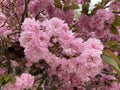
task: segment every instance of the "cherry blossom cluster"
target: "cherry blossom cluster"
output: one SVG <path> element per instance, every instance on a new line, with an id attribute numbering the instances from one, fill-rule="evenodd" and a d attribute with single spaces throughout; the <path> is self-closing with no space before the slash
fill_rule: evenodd
<path id="1" fill-rule="evenodd" d="M 99 39 L 93 38 L 89 38 L 89 39 L 85 41 L 82 38 L 78 37 L 80 38 L 75 37 L 74 32 L 73 34 L 71 30 L 70 32 L 68 25 L 62 20 L 58 18 L 52 18 L 49 20 L 46 19 L 46 20 L 42 22 L 37 21 L 36 22 L 34 18 L 26 18 L 22 26 L 22 30 L 23 30 L 19 39 L 20 41 L 21 47 L 22 45 L 25 49 L 24 52 L 28 62 L 35 63 L 39 61 L 40 60 L 45 59 L 47 63 L 51 66 L 52 70 L 50 70 L 51 72 L 51 74 L 56 74 L 56 70 L 58 66 L 62 71 L 62 74 L 66 73 L 69 74 L 73 73 L 83 81 L 88 81 L 89 79 L 89 77 L 93 77 L 99 73 L 103 67 L 103 63 L 100 57 L 100 56 L 102 53 L 103 47 L 102 43 Z M 58 50 L 54 50 L 57 44 L 58 45 Z M 60 72 L 57 71 L 59 77 L 59 74 L 61 74 L 61 70 Z M 63 77 L 60 76 L 61 80 Z M 53 51 L 51 50 L 52 48 L 53 50 Z"/>

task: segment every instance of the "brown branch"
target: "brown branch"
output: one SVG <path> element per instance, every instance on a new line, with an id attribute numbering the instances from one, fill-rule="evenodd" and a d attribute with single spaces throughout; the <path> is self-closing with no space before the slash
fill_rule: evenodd
<path id="1" fill-rule="evenodd" d="M 24 20 L 28 15 L 28 5 L 30 0 L 25 0 L 25 7 L 24 11 L 22 15 L 21 24 Z"/>

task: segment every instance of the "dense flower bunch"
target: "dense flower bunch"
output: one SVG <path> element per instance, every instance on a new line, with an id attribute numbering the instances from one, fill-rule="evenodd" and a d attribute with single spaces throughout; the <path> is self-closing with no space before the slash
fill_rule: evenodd
<path id="1" fill-rule="evenodd" d="M 89 37 L 89 36 L 92 37 L 103 38 L 108 35 L 109 35 L 110 29 L 110 27 L 114 20 L 114 14 L 112 12 L 108 11 L 107 11 L 104 9 L 100 9 L 96 11 L 96 13 L 92 16 L 88 16 L 84 14 L 82 14 L 79 18 L 77 22 L 77 24 L 79 28 L 83 33 L 84 34 Z M 84 21 L 82 22 L 79 21 Z"/>
<path id="2" fill-rule="evenodd" d="M 94 38 L 90 38 L 86 41 L 83 41 L 82 38 L 75 38 L 74 33 L 72 33 L 69 29 L 68 25 L 62 21 L 63 20 L 57 18 L 53 18 L 49 20 L 45 20 L 45 21 L 41 23 L 41 27 L 42 27 L 46 28 L 42 30 L 42 28 L 40 31 L 40 23 L 36 21 L 35 23 L 35 19 L 26 18 L 24 24 L 23 22 L 22 29 L 25 30 L 21 33 L 20 42 L 21 46 L 22 46 L 25 48 L 24 53 L 25 51 L 25 55 L 28 60 L 28 61 L 33 63 L 37 62 L 41 59 L 45 59 L 48 64 L 52 66 L 51 67 L 55 69 L 60 65 L 62 65 L 59 67 L 70 73 L 79 73 L 78 76 L 81 76 L 82 79 L 85 79 L 89 77 L 87 76 L 94 76 L 94 72 L 95 74 L 99 72 L 100 68 L 102 68 L 102 61 L 100 57 L 101 53 L 102 55 L 103 46 L 100 40 Z M 58 44 L 58 48 L 62 49 L 61 50 L 57 50 L 53 52 L 50 50 L 55 47 L 56 44 Z M 84 71 L 88 69 L 88 68 L 92 70 L 91 73 L 85 72 Z M 54 63 L 53 61 L 50 61 L 54 59 Z M 51 64 L 51 63 L 55 65 L 54 66 L 52 65 Z M 96 69 L 93 70 L 93 67 L 94 68 Z M 82 69 L 83 71 L 83 72 L 81 71 Z M 69 58 L 66 57 L 68 56 Z M 74 65 L 71 65 L 72 64 Z"/>
<path id="3" fill-rule="evenodd" d="M 90 0 L 1 0 L 0 3 L 0 89 L 5 90 L 109 90 L 120 90 L 120 60 L 120 17 L 120 0 L 103 0 L 97 4 L 95 6 L 92 10 L 89 10 L 90 6 Z M 76 11 L 76 9 L 80 9 L 82 11 Z M 80 14 L 76 16 L 76 12 Z"/>

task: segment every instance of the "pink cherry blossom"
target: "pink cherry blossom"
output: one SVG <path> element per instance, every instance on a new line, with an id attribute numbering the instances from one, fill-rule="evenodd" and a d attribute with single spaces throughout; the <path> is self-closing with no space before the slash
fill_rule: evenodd
<path id="1" fill-rule="evenodd" d="M 110 10 L 114 12 L 119 12 L 120 10 L 120 2 L 116 0 L 113 0 L 110 5 Z"/>
<path id="2" fill-rule="evenodd" d="M 6 86 L 2 89 L 5 90 L 22 90 L 31 88 L 34 83 L 34 76 L 30 75 L 32 74 L 23 73 L 23 74 L 20 75 L 22 76 L 16 76 L 16 80 L 15 84 L 9 84 L 11 83 L 4 85 Z"/>
<path id="3" fill-rule="evenodd" d="M 102 42 L 98 39 L 94 38 L 89 38 L 88 40 L 84 42 L 86 48 L 95 49 L 101 51 L 103 50 L 103 46 Z"/>
<path id="4" fill-rule="evenodd" d="M 30 19 L 31 18 L 26 18 L 24 22 L 21 27 L 23 29 L 21 30 L 30 31 L 37 32 L 40 28 L 40 26 L 39 21 L 35 21 L 35 19 L 34 18 Z"/>

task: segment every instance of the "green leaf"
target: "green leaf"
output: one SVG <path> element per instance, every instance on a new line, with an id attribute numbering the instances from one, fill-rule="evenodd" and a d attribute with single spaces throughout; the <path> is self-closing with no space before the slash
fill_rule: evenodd
<path id="1" fill-rule="evenodd" d="M 117 41 L 111 40 L 107 42 L 105 46 L 106 47 L 111 50 L 119 50 L 120 48 Z"/>
<path id="2" fill-rule="evenodd" d="M 69 8 L 69 9 L 73 10 L 81 8 L 77 5 L 79 4 L 72 4 Z"/>
<path id="3" fill-rule="evenodd" d="M 119 15 L 115 15 L 115 19 L 113 23 L 113 25 L 118 26 L 120 26 L 120 16 Z"/>
<path id="4" fill-rule="evenodd" d="M 118 31 L 115 25 L 112 25 L 111 28 L 111 32 L 116 35 L 118 35 L 119 32 Z"/>
<path id="5" fill-rule="evenodd" d="M 73 2 L 73 4 L 69 6 L 69 3 L 67 6 L 67 2 L 64 6 L 64 10 L 63 8 L 64 11 L 71 10 L 79 9 L 80 7 L 79 8 L 78 4 L 74 4 Z"/>
<path id="6" fill-rule="evenodd" d="M 102 0 L 101 5 L 102 7 L 106 6 L 107 3 L 108 5 L 109 0 Z"/>
<path id="7" fill-rule="evenodd" d="M 16 82 L 16 78 L 12 76 L 10 79 L 11 84 L 12 83 L 15 83 Z"/>
<path id="8" fill-rule="evenodd" d="M 117 62 L 112 58 L 106 55 L 102 54 L 101 56 L 103 60 L 107 63 L 120 75 L 120 70 Z"/>
<path id="9" fill-rule="evenodd" d="M 62 7 L 61 0 L 54 0 L 54 4 L 56 7 L 61 9 Z"/>
<path id="10" fill-rule="evenodd" d="M 2 77 L 4 77 L 4 79 L 6 82 L 10 80 L 9 79 L 11 78 L 11 75 L 10 74 L 6 74 Z"/>
<path id="11" fill-rule="evenodd" d="M 5 85 L 9 82 L 13 83 L 17 82 L 16 81 L 15 77 L 14 77 L 9 74 L 4 74 L 4 75 L 0 77 L 0 85 L 4 86 Z"/>
<path id="12" fill-rule="evenodd" d="M 118 55 L 119 60 L 120 59 L 120 55 Z"/>
<path id="13" fill-rule="evenodd" d="M 106 43 L 110 46 L 118 45 L 117 44 L 117 42 L 113 40 L 110 40 L 110 41 Z"/>
<path id="14" fill-rule="evenodd" d="M 0 85 L 3 86 L 7 83 L 2 75 L 0 78 Z"/>
<path id="15" fill-rule="evenodd" d="M 107 49 L 103 51 L 104 54 L 112 58 L 120 65 L 120 61 L 118 57 L 111 51 L 108 49 Z"/>
<path id="16" fill-rule="evenodd" d="M 87 14 L 88 14 L 89 8 L 89 4 L 85 4 L 83 5 L 82 6 L 82 13 Z"/>
<path id="17" fill-rule="evenodd" d="M 54 86 L 53 88 L 52 86 L 52 90 L 56 90 L 58 89 Z"/>
<path id="18" fill-rule="evenodd" d="M 0 84 L 1 86 L 4 81 L 4 79 L 1 75 L 0 78 Z"/>
<path id="19" fill-rule="evenodd" d="M 96 4 L 94 9 L 91 11 L 91 15 L 95 14 L 98 9 L 102 8 L 100 4 Z"/>

